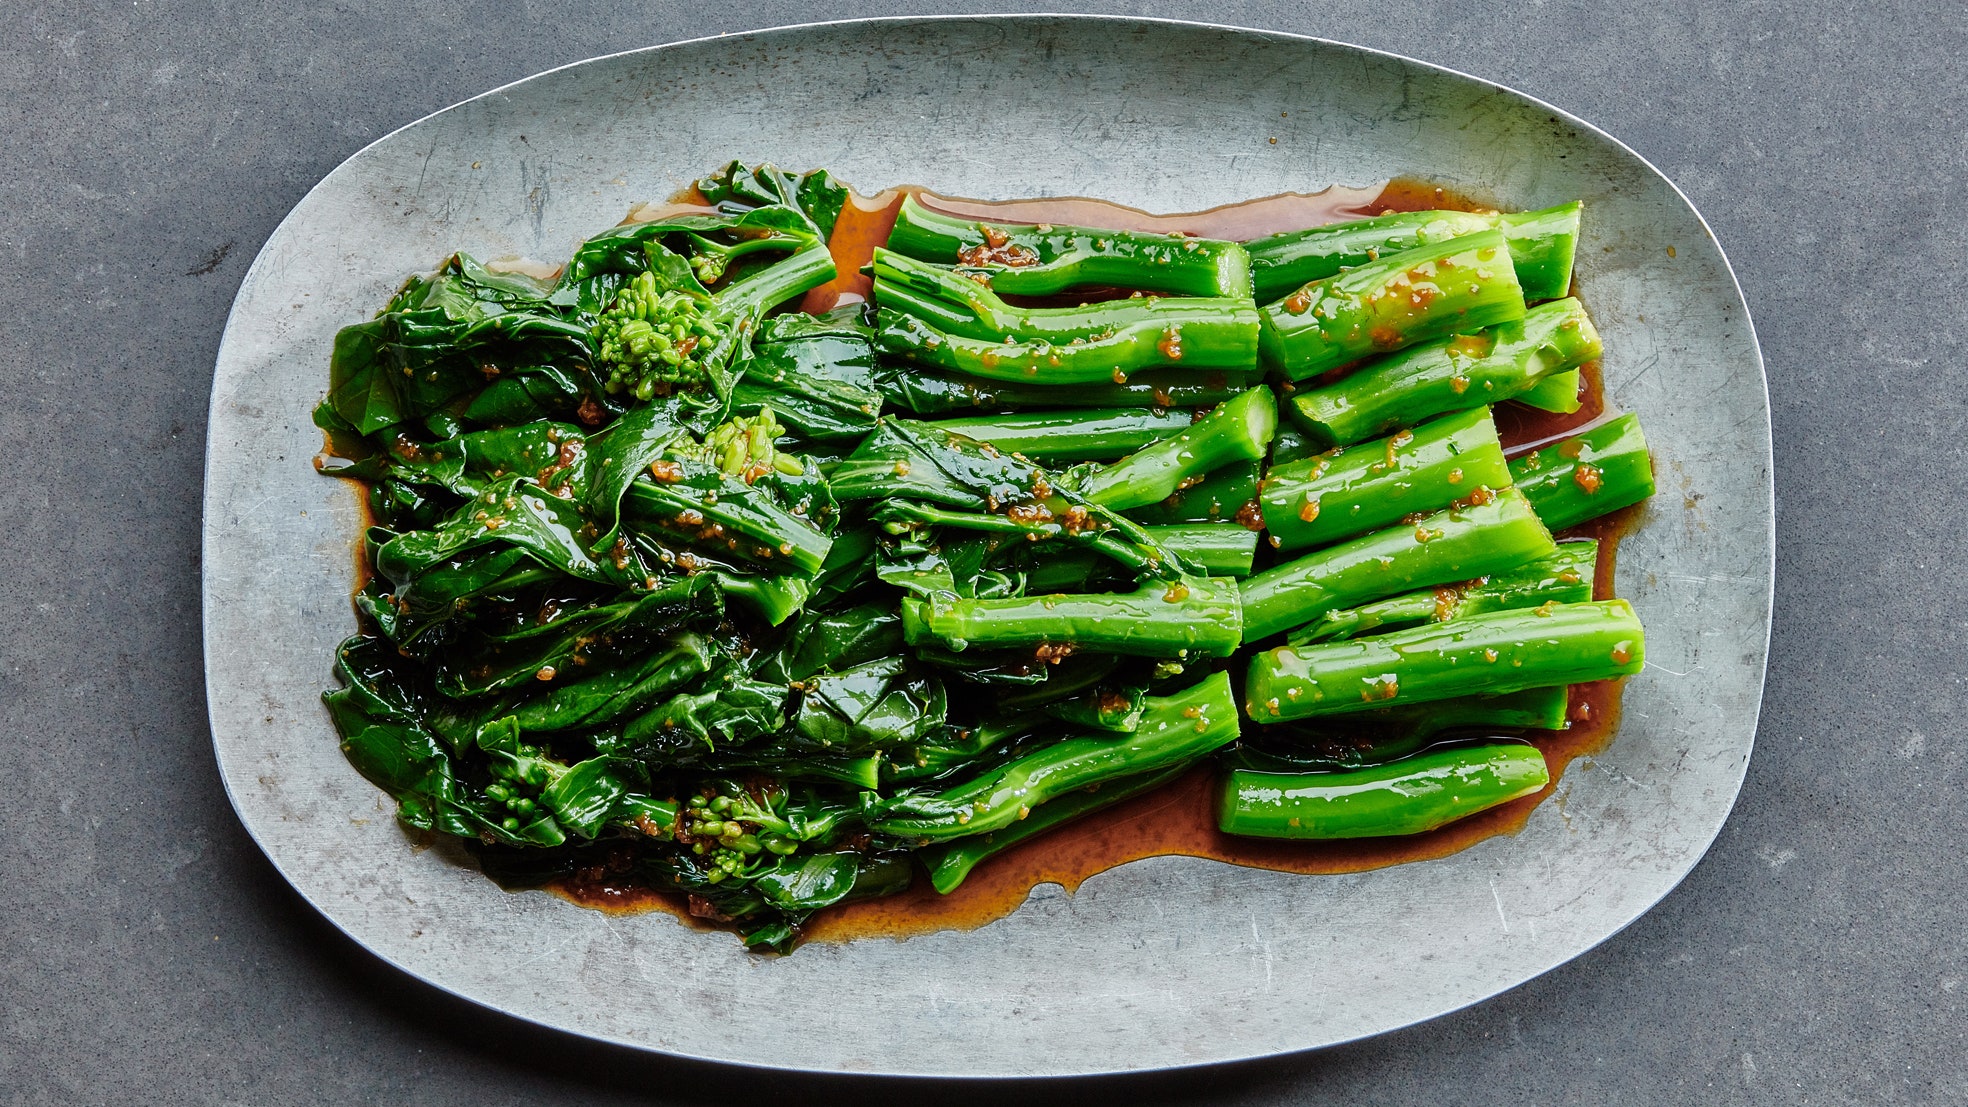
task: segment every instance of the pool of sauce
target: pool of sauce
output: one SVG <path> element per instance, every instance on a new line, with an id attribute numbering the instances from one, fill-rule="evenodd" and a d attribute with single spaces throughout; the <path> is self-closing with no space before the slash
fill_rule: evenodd
<path id="1" fill-rule="evenodd" d="M 976 928 L 1013 912 L 1039 884 L 1056 883 L 1070 892 L 1093 875 L 1130 861 L 1165 855 L 1199 857 L 1242 866 L 1305 874 L 1340 874 L 1445 857 L 1482 840 L 1521 829 L 1537 805 L 1552 794 L 1571 761 L 1604 748 L 1618 726 L 1622 683 L 1608 680 L 1571 688 L 1568 729 L 1529 736 L 1544 756 L 1553 782 L 1543 790 L 1425 834 L 1396 838 L 1300 842 L 1233 837 L 1216 830 L 1214 767 L 1203 765 L 1164 787 L 1077 820 L 982 863 L 954 893 L 939 895 L 920 874 L 912 889 L 900 895 L 846 904 L 820 912 L 803 929 L 808 941 L 845 941 L 867 937 L 902 938 L 941 930 Z M 1491 207 L 1428 182 L 1399 179 L 1374 188 L 1331 188 L 1311 194 L 1288 193 L 1191 213 L 1160 216 L 1101 200 L 1078 198 L 984 201 L 940 196 L 912 186 L 892 189 L 871 197 L 851 196 L 828 243 L 840 276 L 808 293 L 800 307 L 812 313 L 868 298 L 871 281 L 858 271 L 886 239 L 905 194 L 940 212 L 988 220 L 1170 232 L 1240 239 L 1399 211 L 1446 209 L 1477 211 Z M 1582 368 L 1579 410 L 1560 415 L 1505 402 L 1495 408 L 1499 433 L 1508 454 L 1521 453 L 1589 425 L 1605 414 L 1599 367 L 1594 362 Z M 680 898 L 600 878 L 556 883 L 552 891 L 582 905 L 613 912 L 667 911 L 695 926 L 709 925 L 691 916 Z M 1611 598 L 1617 546 L 1645 508 L 1642 504 L 1569 529 L 1559 537 L 1594 537 L 1601 541 L 1593 597 Z M 667 205 L 634 213 L 634 219 L 702 204 L 687 194 Z"/>

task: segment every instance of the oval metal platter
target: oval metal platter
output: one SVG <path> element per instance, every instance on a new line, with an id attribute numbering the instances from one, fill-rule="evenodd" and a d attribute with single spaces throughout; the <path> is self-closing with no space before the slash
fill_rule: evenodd
<path id="1" fill-rule="evenodd" d="M 1740 289 L 1703 220 L 1672 184 L 1624 145 L 1560 110 L 1494 84 L 1391 55 L 1295 36 L 1137 19 L 1033 17 L 840 23 L 726 36 L 605 57 L 544 73 L 422 119 L 366 147 L 316 186 L 273 233 L 242 284 L 223 339 L 212 397 L 205 510 L 204 611 L 211 719 L 218 759 L 239 817 L 288 881 L 351 939 L 429 984 L 524 1020 L 631 1047 L 741 1064 L 825 1071 L 964 1076 L 1061 1075 L 1188 1066 L 1320 1047 L 1424 1021 L 1493 995 L 1575 958 L 1637 918 L 1684 878 L 1720 829 L 1743 780 L 1760 704 L 1773 569 L 1771 446 L 1762 363 Z M 1091 194 L 1157 212 L 1193 210 L 1275 193 L 1415 175 L 1515 208 L 1586 202 L 1577 278 L 1605 339 L 1608 404 L 1641 413 L 1656 452 L 1660 492 L 1620 551 L 1617 583 L 1649 627 L 1648 667 L 1626 689 L 1624 723 L 1608 749 L 1576 762 L 1524 829 L 1444 859 L 1345 876 L 1297 876 L 1172 856 L 1136 862 L 1088 879 L 1072 896 L 1043 885 L 1016 913 L 976 930 L 806 946 L 787 958 L 750 955 L 729 935 L 695 931 L 665 913 L 611 917 L 539 892 L 508 894 L 442 850 L 414 848 L 383 795 L 349 768 L 320 702 L 335 642 L 351 632 L 358 508 L 351 488 L 311 470 L 322 437 L 312 425 L 336 328 L 369 317 L 403 279 L 456 250 L 557 261 L 640 200 L 660 200 L 729 158 L 830 169 L 865 192 L 903 182 L 980 198 Z"/>

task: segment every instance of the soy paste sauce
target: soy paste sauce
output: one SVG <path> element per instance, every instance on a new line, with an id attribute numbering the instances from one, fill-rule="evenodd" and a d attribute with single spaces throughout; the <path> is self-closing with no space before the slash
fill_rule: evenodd
<path id="1" fill-rule="evenodd" d="M 1090 876 L 1130 861 L 1168 854 L 1206 858 L 1241 866 L 1307 874 L 1349 873 L 1450 855 L 1492 836 L 1517 832 L 1555 787 L 1572 759 L 1601 750 L 1618 727 L 1622 681 L 1573 686 L 1568 704 L 1569 728 L 1529 736 L 1545 757 L 1553 781 L 1544 790 L 1418 836 L 1302 842 L 1233 837 L 1216 830 L 1217 769 L 1205 763 L 1164 787 L 1077 820 L 983 862 L 952 894 L 938 894 L 921 875 L 904 894 L 842 905 L 819 912 L 803 929 L 808 940 L 845 941 L 865 937 L 896 937 L 980 926 L 1012 913 L 1042 884 L 1058 884 L 1070 893 Z M 869 298 L 871 280 L 859 271 L 889 234 L 906 194 L 942 213 L 985 220 L 1157 231 L 1241 239 L 1400 211 L 1491 210 L 1489 206 L 1428 182 L 1402 179 L 1367 188 L 1334 187 L 1312 194 L 1284 193 L 1193 213 L 1160 216 L 1102 200 L 1075 197 L 1000 201 L 944 197 L 909 186 L 867 197 L 851 195 L 828 242 L 839 276 L 808 293 L 799 307 L 813 313 Z M 1561 415 L 1507 403 L 1495 407 L 1498 431 L 1508 454 L 1520 453 L 1588 425 L 1605 412 L 1598 363 L 1582 367 L 1579 410 Z M 552 890 L 582 905 L 613 911 L 665 910 L 695 924 L 677 897 L 618 883 L 597 872 L 556 884 Z M 1572 528 L 1559 536 L 1599 539 L 1593 598 L 1610 599 L 1617 546 L 1639 517 L 1643 504 Z"/>

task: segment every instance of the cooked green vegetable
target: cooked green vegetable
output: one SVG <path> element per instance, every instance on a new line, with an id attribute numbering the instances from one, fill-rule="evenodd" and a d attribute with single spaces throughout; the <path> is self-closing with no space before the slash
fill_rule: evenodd
<path id="1" fill-rule="evenodd" d="M 1543 756 L 1534 746 L 1516 743 L 1453 748 L 1421 754 L 1398 762 L 1347 771 L 1304 774 L 1281 774 L 1239 769 L 1229 772 L 1223 789 L 1218 826 L 1226 833 L 1266 838 L 1333 839 L 1417 834 L 1542 790 L 1551 780 Z"/>
<path id="2" fill-rule="evenodd" d="M 1445 508 L 1483 488 L 1504 488 L 1511 480 L 1488 408 L 1476 407 L 1391 436 L 1274 467 L 1268 472 L 1259 498 L 1265 526 L 1278 548 L 1290 550 L 1330 543 L 1389 525 L 1405 516 Z"/>
<path id="3" fill-rule="evenodd" d="M 1612 600 L 1502 611 L 1348 641 L 1272 649 L 1252 659 L 1245 687 L 1246 707 L 1254 720 L 1279 721 L 1360 711 L 1396 703 L 1417 703 L 1476 693 L 1498 693 L 1615 678 L 1640 671 L 1644 660 L 1643 632 L 1626 601 Z"/>
<path id="4" fill-rule="evenodd" d="M 1251 298 L 1249 257 L 1241 244 L 1217 240 L 1096 228 L 979 222 L 935 212 L 910 195 L 902 204 L 887 248 L 929 262 L 960 266 L 984 276 L 997 293 L 1042 297 L 1086 285 L 1108 286 L 1181 296 Z"/>
<path id="5" fill-rule="evenodd" d="M 975 779 L 932 795 L 900 797 L 873 805 L 868 811 L 871 830 L 905 840 L 946 840 L 988 833 L 1013 825 L 1052 799 L 1098 784 L 1183 765 L 1234 740 L 1240 727 L 1227 676 L 1218 673 L 1175 695 L 1155 699 L 1147 706 L 1140 727 L 1126 736 L 1077 737 L 1059 741 Z"/>
<path id="6" fill-rule="evenodd" d="M 1329 445 L 1344 445 L 1403 427 L 1411 427 L 1436 415 L 1522 396 L 1543 382 L 1601 355 L 1601 341 L 1579 301 L 1567 299 L 1533 308 L 1522 320 L 1429 343 L 1367 365 L 1329 384 L 1298 390 L 1290 396 L 1290 417 L 1315 441 Z"/>
<path id="7" fill-rule="evenodd" d="M 1436 245 L 1416 247 L 1306 285 L 1261 309 L 1260 347 L 1265 364 L 1297 381 L 1341 367 L 1368 355 L 1386 353 L 1445 335 L 1465 333 L 1523 318 L 1527 307 L 1501 233 L 1484 231 Z"/>
<path id="8" fill-rule="evenodd" d="M 1456 582 L 1510 569 L 1556 552 L 1550 533 L 1515 488 L 1494 492 L 1484 489 L 1472 501 L 1340 543 L 1251 577 L 1242 585 L 1244 641 L 1253 642 L 1343 609 L 1422 587 Z"/>
<path id="9" fill-rule="evenodd" d="M 965 374 L 928 368 L 917 363 L 889 361 L 878 368 L 874 385 L 894 408 L 923 415 L 961 412 L 1077 408 L 1191 408 L 1223 402 L 1245 391 L 1257 380 L 1254 373 L 1223 371 L 1193 372 L 1169 367 L 1150 369 L 1116 380 L 1071 385 L 1041 384 L 970 377 Z"/>
<path id="10" fill-rule="evenodd" d="M 1597 540 L 1560 542 L 1553 554 L 1459 584 L 1400 595 L 1354 607 L 1335 610 L 1294 631 L 1289 636 L 1292 645 L 1342 639 L 1433 622 L 1553 602 L 1566 603 L 1581 602 L 1592 599 L 1598 549 Z"/>
<path id="11" fill-rule="evenodd" d="M 1276 234 L 1248 243 L 1256 299 L 1271 301 L 1301 286 L 1403 251 L 1493 229 L 1502 232 L 1526 301 L 1534 303 L 1568 294 L 1583 205 L 1574 202 L 1538 211 L 1505 214 L 1450 211 L 1397 212 L 1371 218 Z"/>
<path id="12" fill-rule="evenodd" d="M 1641 629 L 1623 602 L 1591 603 L 1597 543 L 1554 544 L 1549 531 L 1635 501 L 1652 489 L 1647 448 L 1630 416 L 1507 463 L 1487 404 L 1507 398 L 1572 411 L 1599 340 L 1575 300 L 1524 307 L 1567 290 L 1579 206 L 1521 214 L 1417 213 L 1292 233 L 1254 245 L 1139 232 L 972 222 L 905 200 L 889 242 L 869 258 L 873 300 L 810 316 L 789 305 L 835 275 L 833 232 L 850 195 L 830 174 L 732 162 L 696 183 L 701 206 L 594 235 L 551 280 L 500 272 L 458 253 L 337 336 L 318 422 L 348 459 L 327 471 L 364 482 L 371 512 L 357 634 L 341 644 L 326 705 L 352 767 L 390 794 L 405 825 L 463 839 L 488 875 L 511 887 L 635 885 L 674 893 L 760 950 L 790 951 L 816 910 L 908 888 L 919 860 L 943 893 L 1004 849 L 1208 763 L 1229 770 L 1225 828 L 1287 837 L 1416 832 L 1542 785 L 1542 762 L 1497 738 L 1566 726 L 1567 683 L 1621 676 L 1641 665 Z M 1241 718 L 1230 670 L 1247 669 Z M 1239 653 L 1286 631 L 1288 647 Z"/>
<path id="13" fill-rule="evenodd" d="M 1111 461 L 1189 428 L 1193 420 L 1189 411 L 1147 407 L 1024 412 L 989 416 L 975 416 L 936 420 L 932 425 L 941 430 L 992 444 L 1003 451 L 1023 454 L 1044 465 L 1090 461 Z"/>
<path id="14" fill-rule="evenodd" d="M 1652 461 L 1636 415 L 1627 414 L 1510 461 L 1512 475 L 1541 518 L 1554 530 L 1566 528 L 1647 499 L 1654 491 Z"/>
<path id="15" fill-rule="evenodd" d="M 971 647 L 1036 647 L 1071 650 L 1085 649 L 1157 658 L 1228 657 L 1240 642 L 1241 620 L 1236 582 L 1207 577 L 1186 577 L 1171 581 L 1153 581 L 1130 593 L 1031 596 L 999 599 L 930 598 L 903 602 L 904 631 L 910 644 L 934 641 L 958 651 Z"/>
<path id="16" fill-rule="evenodd" d="M 1161 501 L 1127 509 L 1126 516 L 1142 523 L 1156 525 L 1234 523 L 1250 529 L 1261 526 L 1258 502 L 1260 462 L 1228 464 L 1191 484 L 1186 481 L 1178 485 L 1177 490 Z"/>
<path id="17" fill-rule="evenodd" d="M 1298 722 L 1248 728 L 1238 746 L 1223 757 L 1226 767 L 1285 773 L 1324 772 L 1384 764 L 1401 759 L 1447 741 L 1474 735 L 1494 737 L 1501 733 L 1562 730 L 1568 726 L 1569 688 L 1559 685 L 1494 695 L 1472 695 L 1412 705 L 1398 705 Z"/>
<path id="18" fill-rule="evenodd" d="M 1261 459 L 1277 424 L 1276 400 L 1269 388 L 1259 386 L 1219 406 L 1191 426 L 1148 445 L 1110 465 L 1091 472 L 1075 481 L 1091 502 L 1116 510 L 1144 507 L 1174 495 L 1184 484 L 1224 465 Z"/>
<path id="19" fill-rule="evenodd" d="M 1169 768 L 1099 784 L 1058 798 L 1034 810 L 1029 816 L 998 830 L 959 838 L 933 845 L 922 851 L 932 887 L 945 895 L 958 888 L 978 864 L 1019 844 L 1093 812 L 1101 810 L 1163 786 L 1193 767 L 1194 762 L 1179 762 Z"/>

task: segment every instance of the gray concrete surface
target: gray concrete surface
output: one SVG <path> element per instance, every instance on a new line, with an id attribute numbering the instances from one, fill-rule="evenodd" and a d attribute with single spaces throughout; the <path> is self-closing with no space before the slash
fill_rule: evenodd
<path id="1" fill-rule="evenodd" d="M 196 586 L 204 411 L 213 355 L 233 291 L 260 242 L 311 183 L 376 135 L 491 86 L 596 53 L 704 34 L 831 17 L 988 8 L 734 3 L 710 9 L 532 3 L 7 5 L 0 42 L 0 435 L 13 469 L 0 512 L 0 715 L 0 1104 L 572 1103 L 1072 1099 L 1246 1103 L 1968 1103 L 1961 726 L 1964 623 L 1953 560 L 1964 543 L 1964 261 L 1964 15 L 1959 6 L 1647 3 L 1164 3 L 1086 7 L 1316 33 L 1445 63 L 1547 98 L 1622 137 L 1684 187 L 1732 255 L 1762 335 L 1774 402 L 1779 523 L 1777 608 L 1764 725 L 1737 812 L 1704 864 L 1654 912 L 1592 954 L 1491 1003 L 1408 1031 L 1324 1053 L 1197 1074 L 1006 1090 L 757 1075 L 600 1049 L 478 1012 L 386 969 L 326 927 L 282 885 L 233 819 L 213 769 L 204 719 Z"/>

